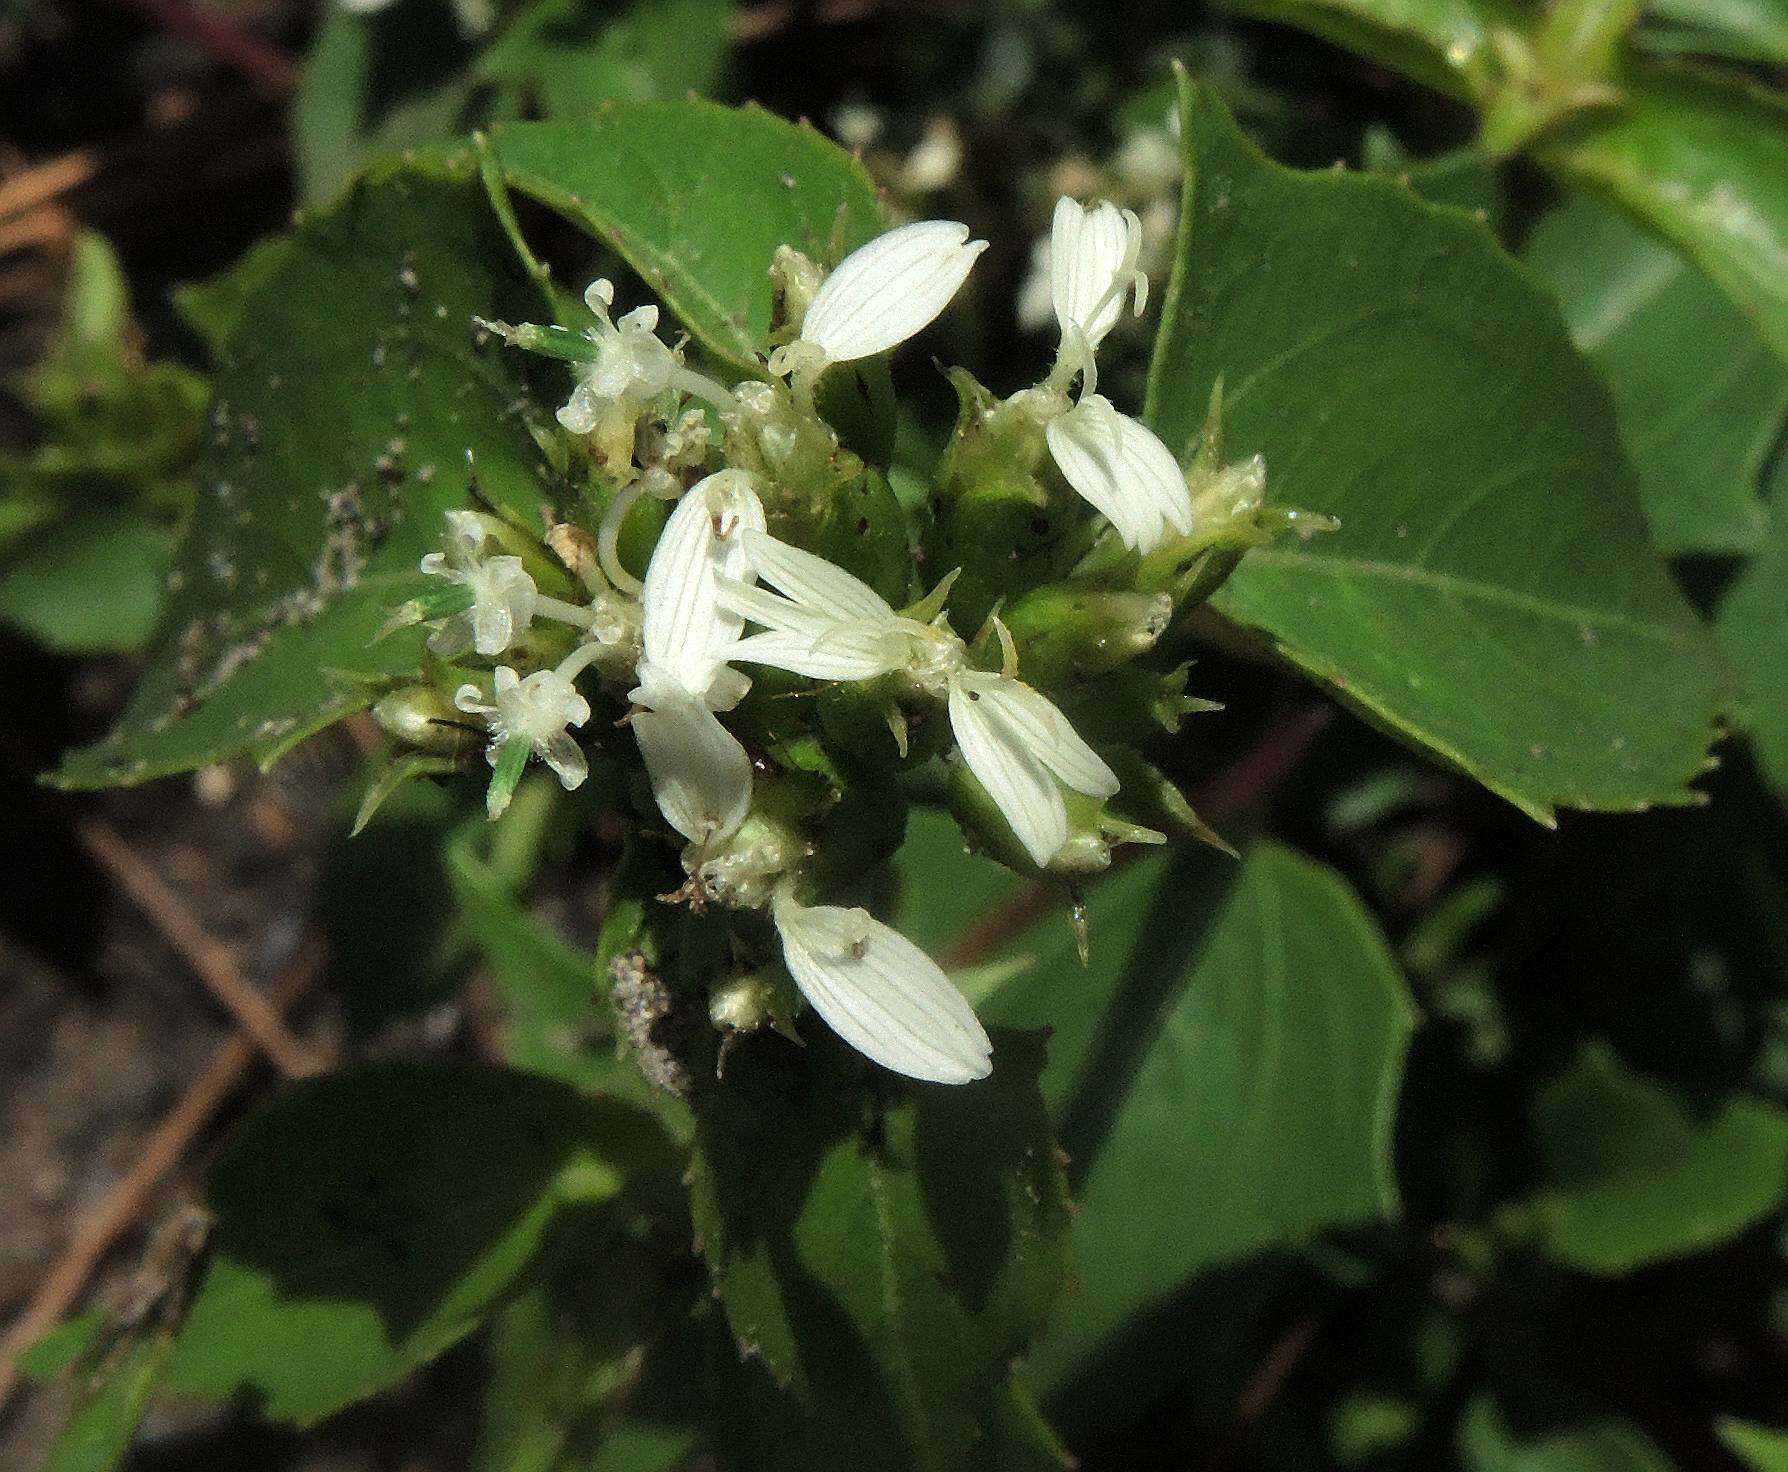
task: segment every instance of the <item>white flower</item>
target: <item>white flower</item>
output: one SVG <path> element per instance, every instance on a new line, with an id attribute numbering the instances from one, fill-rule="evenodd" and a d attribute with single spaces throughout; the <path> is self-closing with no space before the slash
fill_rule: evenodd
<path id="1" fill-rule="evenodd" d="M 945 627 L 924 624 L 897 612 L 859 579 L 816 556 L 754 531 L 742 538 L 753 569 L 776 593 L 723 580 L 721 601 L 765 628 L 732 646 L 732 659 L 767 664 L 817 679 L 860 680 L 900 671 L 922 692 L 947 701 L 951 724 L 964 758 L 1037 866 L 1046 867 L 1068 840 L 1068 821 L 1061 783 L 1096 798 L 1116 794 L 1119 780 L 1047 698 L 1011 676 L 969 669 L 963 643 Z"/>
<path id="2" fill-rule="evenodd" d="M 583 725 L 590 717 L 590 705 L 576 689 L 572 678 L 585 662 L 580 651 L 555 670 L 540 670 L 522 679 L 510 666 L 499 666 L 494 673 L 494 704 L 488 703 L 477 685 L 466 683 L 456 693 L 455 706 L 463 712 L 487 718 L 492 736 L 485 752 L 493 767 L 511 741 L 523 741 L 555 772 L 564 788 L 572 791 L 586 779 L 588 770 L 584 754 L 566 727 Z"/>
<path id="3" fill-rule="evenodd" d="M 1092 797 L 1108 798 L 1120 790 L 1117 777 L 1045 696 L 1014 678 L 966 669 L 952 680 L 949 691 L 949 720 L 965 761 L 999 809 L 1034 863 L 1043 868 L 1056 856 L 1070 837 L 1061 783 Z"/>
<path id="4" fill-rule="evenodd" d="M 840 1037 L 875 1062 L 900 1074 L 926 1081 L 957 1084 L 985 1077 L 991 1072 L 991 1044 L 973 1009 L 941 970 L 921 949 L 861 909 L 801 905 L 779 892 L 772 907 L 789 974 L 812 1006 Z"/>
<path id="5" fill-rule="evenodd" d="M 642 305 L 613 322 L 610 316 L 615 288 L 607 279 L 598 279 L 586 290 L 585 301 L 598 323 L 585 333 L 598 344 L 597 356 L 582 368 L 581 377 L 566 405 L 556 413 L 561 426 L 575 434 L 589 434 L 597 431 L 611 405 L 638 406 L 673 384 L 679 364 L 674 351 L 656 336 L 659 314 L 656 305 Z"/>
<path id="6" fill-rule="evenodd" d="M 468 587 L 473 597 L 472 607 L 450 617 L 429 639 L 429 648 L 435 653 L 449 659 L 470 647 L 486 658 L 504 652 L 532 621 L 539 601 L 536 586 L 519 557 L 507 554 L 485 558 L 482 553 L 489 534 L 482 515 L 464 509 L 446 512 L 445 552 L 432 552 L 421 558 L 420 571 Z"/>
<path id="7" fill-rule="evenodd" d="M 921 647 L 944 645 L 961 658 L 961 645 L 954 635 L 900 615 L 866 583 L 824 559 L 754 530 L 741 538 L 751 570 L 778 591 L 773 592 L 731 578 L 721 584 L 722 605 L 764 626 L 764 631 L 745 637 L 731 648 L 731 659 L 768 664 L 817 680 L 862 680 L 913 666 Z"/>
<path id="8" fill-rule="evenodd" d="M 916 334 L 935 319 L 958 291 L 987 241 L 970 241 L 968 226 L 950 221 L 920 221 L 888 231 L 847 256 L 821 285 L 805 315 L 799 339 L 773 355 L 771 370 L 780 373 L 800 365 L 853 361 L 885 352 Z"/>
<path id="9" fill-rule="evenodd" d="M 1104 201 L 1085 208 L 1065 196 L 1057 203 L 1048 254 L 1052 305 L 1062 335 L 1056 365 L 1043 387 L 1024 396 L 1046 418 L 1046 439 L 1056 466 L 1073 489 L 1110 520 L 1126 547 L 1148 554 L 1171 529 L 1186 535 L 1194 525 L 1190 494 L 1173 453 L 1142 422 L 1125 415 L 1097 393 L 1096 349 L 1119 319 L 1127 292 L 1139 314 L 1147 301 L 1147 278 L 1138 265 L 1143 231 L 1136 215 Z M 1077 401 L 1070 406 L 1066 390 L 1077 375 L 1080 380 Z"/>
<path id="10" fill-rule="evenodd" d="M 631 694 L 639 706 L 629 721 L 644 760 L 655 800 L 668 824 L 692 843 L 700 844 L 724 838 L 736 832 L 748 814 L 753 790 L 750 757 L 707 705 L 676 684 L 642 685 Z"/>
<path id="11" fill-rule="evenodd" d="M 1077 492 L 1112 522 L 1125 546 L 1146 553 L 1160 543 L 1169 527 L 1184 536 L 1193 529 L 1193 508 L 1186 480 L 1171 452 L 1145 425 L 1119 411 L 1101 395 L 1084 393 L 1076 405 L 1048 421 L 1045 434 L 1052 457 L 1064 477 Z"/>
<path id="12" fill-rule="evenodd" d="M 630 699 L 640 708 L 631 719 L 658 805 L 670 825 L 693 843 L 704 843 L 736 832 L 750 808 L 751 768 L 749 756 L 713 713 L 732 708 L 749 688 L 749 680 L 726 665 L 743 629 L 743 618 L 719 601 L 720 579 L 737 579 L 747 570 L 741 535 L 764 526 L 764 511 L 744 471 L 726 470 L 706 478 L 687 492 L 664 527 L 646 574 L 642 596 L 642 653 Z"/>
<path id="13" fill-rule="evenodd" d="M 742 578 L 748 566 L 743 534 L 765 528 L 764 511 L 746 472 L 730 468 L 710 475 L 686 492 L 664 526 L 646 573 L 642 593 L 642 684 L 673 682 L 716 710 L 731 709 L 749 686 L 726 665 L 729 648 L 737 642 L 743 629 L 743 616 L 720 603 L 718 580 Z"/>
<path id="14" fill-rule="evenodd" d="M 1134 313 L 1140 316 L 1147 302 L 1148 278 L 1137 268 L 1143 234 L 1136 213 L 1103 201 L 1083 207 L 1067 196 L 1057 201 L 1052 223 L 1050 257 L 1052 303 L 1065 346 L 1076 331 L 1083 336 L 1087 349 L 1096 349 L 1120 317 L 1126 291 L 1132 295 Z"/>

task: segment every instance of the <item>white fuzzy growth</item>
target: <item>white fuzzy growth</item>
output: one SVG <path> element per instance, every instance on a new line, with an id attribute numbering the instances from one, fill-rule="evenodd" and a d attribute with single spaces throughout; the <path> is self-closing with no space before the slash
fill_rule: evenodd
<path id="1" fill-rule="evenodd" d="M 973 1009 L 941 970 L 922 950 L 860 909 L 827 906 L 805 907 L 779 896 L 773 910 L 789 972 L 806 999 L 839 1036 L 877 1064 L 923 1081 L 957 1084 L 985 1077 L 991 1072 L 991 1044 Z"/>
<path id="2" fill-rule="evenodd" d="M 918 333 L 940 314 L 960 288 L 987 241 L 970 241 L 968 226 L 952 221 L 921 221 L 884 233 L 845 258 L 820 287 L 804 318 L 800 338 L 831 362 L 848 362 L 885 352 Z"/>
<path id="3" fill-rule="evenodd" d="M 1049 252 L 1052 304 L 1064 340 L 1076 330 L 1085 337 L 1088 348 L 1096 348 L 1120 318 L 1126 291 L 1133 295 L 1134 310 L 1139 316 L 1146 302 L 1147 278 L 1138 268 L 1142 239 L 1141 225 L 1135 213 L 1104 201 L 1083 207 L 1065 196 L 1058 201 L 1053 218 Z"/>
<path id="4" fill-rule="evenodd" d="M 1074 489 L 1112 522 L 1125 546 L 1146 554 L 1162 541 L 1170 527 L 1182 535 L 1191 532 L 1194 514 L 1185 478 L 1171 452 L 1146 426 L 1116 410 L 1107 399 L 1094 393 L 1049 421 L 1045 437 L 1056 465 Z"/>

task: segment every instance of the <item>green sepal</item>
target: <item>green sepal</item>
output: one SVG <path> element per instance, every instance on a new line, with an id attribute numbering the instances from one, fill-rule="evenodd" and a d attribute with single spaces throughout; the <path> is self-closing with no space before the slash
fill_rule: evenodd
<path id="1" fill-rule="evenodd" d="M 897 405 L 886 355 L 846 364 L 835 364 L 822 375 L 815 390 L 815 406 L 845 446 L 871 465 L 887 467 L 894 449 Z"/>
<path id="2" fill-rule="evenodd" d="M 1119 792 L 1107 804 L 1128 819 L 1164 833 L 1170 838 L 1185 838 L 1204 843 L 1236 858 L 1239 852 L 1201 818 L 1177 785 L 1138 753 L 1128 747 L 1102 748 L 1100 753 L 1122 783 Z"/>
<path id="3" fill-rule="evenodd" d="M 475 326 L 498 337 L 508 346 L 561 361 L 576 362 L 594 361 L 602 351 L 601 344 L 586 335 L 557 326 L 528 323 L 514 324 L 478 317 L 473 319 Z"/>
<path id="4" fill-rule="evenodd" d="M 938 488 L 933 501 L 934 520 L 925 543 L 925 565 L 934 574 L 957 567 L 962 572 L 951 602 L 959 629 L 976 630 L 1000 601 L 1064 576 L 1088 550 L 1097 533 L 1097 523 L 1084 515 L 1084 504 L 1062 480 L 1048 452 L 1043 419 L 1020 400 L 1000 400 L 962 368 L 947 374 L 960 402 L 957 422 L 939 465 Z"/>
<path id="5" fill-rule="evenodd" d="M 500 818 L 509 805 L 532 752 L 531 744 L 518 738 L 511 738 L 502 744 L 487 792 L 486 803 L 488 817 L 492 822 Z"/>
<path id="6" fill-rule="evenodd" d="M 769 511 L 771 533 L 820 556 L 858 577 L 896 607 L 906 603 L 913 595 L 914 566 L 907 517 L 882 470 L 865 464 L 849 451 L 840 451 L 835 463 L 836 472 L 806 504 Z"/>
<path id="7" fill-rule="evenodd" d="M 1144 745 L 1164 732 L 1177 735 L 1185 716 L 1224 709 L 1221 703 L 1187 693 L 1191 663 L 1182 663 L 1166 673 L 1134 664 L 1126 665 L 1095 681 L 1065 693 L 1059 703 L 1074 729 L 1094 744 Z"/>
<path id="8" fill-rule="evenodd" d="M 1126 843 L 1159 844 L 1164 835 L 1110 810 L 1104 801 L 1062 787 L 1068 822 L 1068 840 L 1045 869 L 1035 864 L 986 790 L 963 761 L 949 762 L 948 803 L 971 847 L 990 856 L 1017 873 L 1032 878 L 1057 878 L 1071 882 L 1109 869 L 1113 848 Z"/>
<path id="9" fill-rule="evenodd" d="M 374 776 L 362 799 L 350 830 L 350 837 L 357 837 L 369 824 L 383 804 L 406 782 L 420 777 L 443 778 L 455 775 L 461 770 L 461 762 L 454 758 L 417 751 L 381 757 Z"/>
<path id="10" fill-rule="evenodd" d="M 821 729 L 827 738 L 852 759 L 878 772 L 915 768 L 948 748 L 950 741 L 947 719 L 934 703 L 902 704 L 911 696 L 898 677 L 884 676 L 872 680 L 832 684 L 818 691 L 815 707 Z M 901 736 L 905 741 L 905 752 L 901 751 Z"/>
<path id="11" fill-rule="evenodd" d="M 470 609 L 475 601 L 473 590 L 465 583 L 443 583 L 394 607 L 385 621 L 374 634 L 371 642 L 375 644 L 404 629 L 450 616 Z"/>

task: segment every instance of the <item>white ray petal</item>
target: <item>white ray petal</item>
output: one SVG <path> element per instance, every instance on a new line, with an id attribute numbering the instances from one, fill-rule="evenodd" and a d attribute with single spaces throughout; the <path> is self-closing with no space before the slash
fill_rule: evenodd
<path id="1" fill-rule="evenodd" d="M 986 241 L 969 241 L 968 226 L 949 221 L 921 221 L 886 232 L 849 255 L 823 282 L 805 316 L 800 338 L 820 349 L 831 362 L 847 362 L 884 352 L 916 334 L 938 316 L 960 288 Z"/>
<path id="2" fill-rule="evenodd" d="M 1023 744 L 1012 740 L 1012 728 L 996 716 L 986 700 L 958 679 L 951 684 L 948 706 L 952 729 L 965 761 L 1012 828 L 1016 837 L 1039 868 L 1047 865 L 1068 839 L 1066 806 L 1055 776 Z"/>
<path id="3" fill-rule="evenodd" d="M 752 772 L 749 756 L 700 698 L 669 684 L 651 693 L 658 708 L 635 711 L 630 723 L 646 765 L 654 797 L 669 824 L 691 842 L 723 838 L 736 831 L 749 812 L 752 790 Z"/>
<path id="4" fill-rule="evenodd" d="M 1170 451 L 1146 426 L 1116 410 L 1102 395 L 1088 395 L 1071 409 L 1049 421 L 1045 435 L 1055 464 L 1076 491 L 1110 519 L 1126 546 L 1147 553 L 1160 543 L 1169 524 L 1182 533 L 1192 530 L 1192 507 L 1184 476 Z"/>
<path id="5" fill-rule="evenodd" d="M 1050 257 L 1052 303 L 1063 336 L 1077 326 L 1091 347 L 1097 347 L 1121 316 L 1125 294 L 1131 290 L 1140 243 L 1140 222 L 1134 213 L 1103 201 L 1084 207 L 1068 197 L 1059 198 L 1052 222 Z"/>
<path id="6" fill-rule="evenodd" d="M 723 606 L 768 629 L 797 634 L 819 635 L 838 621 L 826 614 L 801 605 L 767 588 L 730 579 L 721 579 L 719 596 Z"/>
<path id="7" fill-rule="evenodd" d="M 870 679 L 889 672 L 904 663 L 907 652 L 901 641 L 884 624 L 853 621 L 830 624 L 820 631 L 774 630 L 747 636 L 729 649 L 728 659 L 774 666 L 812 679 L 845 681 Z"/>
<path id="8" fill-rule="evenodd" d="M 821 557 L 778 540 L 760 531 L 747 531 L 743 537 L 748 563 L 761 579 L 798 604 L 836 619 L 893 619 L 892 607 L 861 579 Z"/>
<path id="9" fill-rule="evenodd" d="M 841 1038 L 876 1063 L 912 1078 L 939 1083 L 966 1083 L 991 1072 L 991 1044 L 972 1008 L 940 968 L 915 945 L 862 910 L 828 906 L 804 907 L 779 899 L 774 912 L 788 970 L 806 999 Z"/>
<path id="10" fill-rule="evenodd" d="M 724 649 L 742 633 L 743 616 L 722 605 L 718 592 L 719 577 L 740 578 L 746 570 L 741 531 L 764 526 L 763 509 L 745 473 L 729 469 L 708 477 L 686 492 L 663 529 L 647 572 L 642 593 L 642 636 L 645 658 L 693 691 L 706 689 Z"/>
<path id="11" fill-rule="evenodd" d="M 980 695 L 982 711 L 1008 727 L 1013 742 L 1034 756 L 1067 785 L 1091 797 L 1110 797 L 1120 789 L 1116 774 L 1078 734 L 1063 713 L 1041 693 L 1020 681 L 989 673 L 967 671 L 957 678 L 964 688 Z"/>

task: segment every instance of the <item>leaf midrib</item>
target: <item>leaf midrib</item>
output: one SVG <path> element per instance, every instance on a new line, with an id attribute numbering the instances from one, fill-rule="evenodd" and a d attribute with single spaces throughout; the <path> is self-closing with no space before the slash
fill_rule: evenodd
<path id="1" fill-rule="evenodd" d="M 1434 569 L 1367 558 L 1306 554 L 1274 548 L 1258 548 L 1249 553 L 1249 563 L 1293 567 L 1301 571 L 1318 571 L 1333 576 L 1354 575 L 1410 584 L 1463 598 L 1529 613 L 1536 617 L 1576 627 L 1588 626 L 1619 631 L 1678 650 L 1692 650 L 1700 644 L 1699 629 L 1650 623 L 1615 610 L 1593 609 L 1554 602 L 1493 583 L 1480 582 Z"/>

